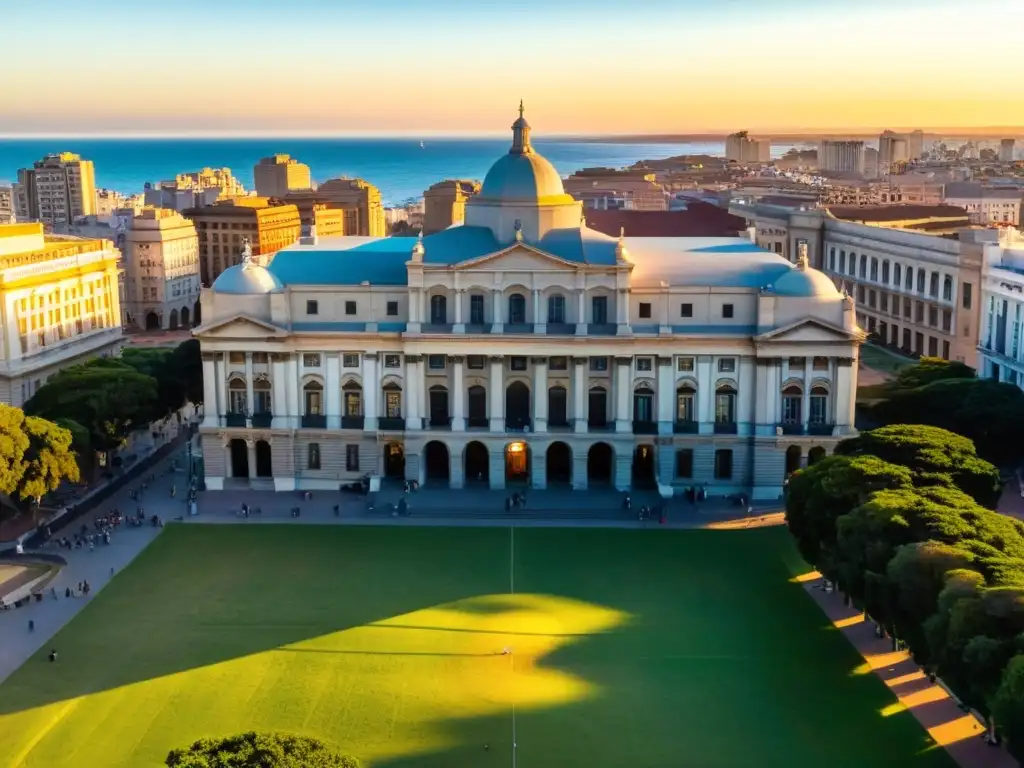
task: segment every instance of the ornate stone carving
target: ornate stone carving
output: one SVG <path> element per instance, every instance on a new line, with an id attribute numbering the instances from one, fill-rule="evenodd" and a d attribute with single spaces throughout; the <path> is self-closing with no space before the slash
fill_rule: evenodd
<path id="1" fill-rule="evenodd" d="M 448 356 L 448 362 L 452 364 L 458 364 L 460 365 L 464 363 L 464 356 Z"/>

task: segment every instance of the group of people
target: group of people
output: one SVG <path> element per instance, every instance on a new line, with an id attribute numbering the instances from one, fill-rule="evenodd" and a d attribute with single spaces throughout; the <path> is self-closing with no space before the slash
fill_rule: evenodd
<path id="1" fill-rule="evenodd" d="M 517 491 L 505 499 L 505 511 L 510 512 L 515 510 L 524 508 L 526 501 L 526 493 Z"/>

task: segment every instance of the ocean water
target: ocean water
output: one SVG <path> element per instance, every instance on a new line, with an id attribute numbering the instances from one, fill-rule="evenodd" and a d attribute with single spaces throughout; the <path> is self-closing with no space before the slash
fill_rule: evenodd
<path id="1" fill-rule="evenodd" d="M 277 153 L 287 153 L 310 166 L 314 180 L 321 181 L 344 175 L 364 178 L 379 188 L 387 206 L 422 196 L 424 189 L 445 178 L 465 178 L 482 180 L 491 164 L 508 150 L 510 139 L 497 138 L 461 139 L 424 139 L 422 148 L 418 139 L 300 138 L 184 138 L 136 139 L 91 137 L 76 139 L 0 139 L 0 180 L 15 181 L 17 169 L 27 167 L 47 153 L 73 151 L 94 162 L 97 186 L 129 194 L 141 192 L 145 183 L 174 178 L 175 174 L 211 167 L 229 167 L 247 188 L 252 188 L 253 167 L 260 158 Z M 534 146 L 553 163 L 563 176 L 588 166 L 624 167 L 642 159 L 660 159 L 683 154 L 724 155 L 724 142 L 654 143 L 608 143 L 580 140 L 534 140 Z M 773 155 L 781 155 L 788 147 L 773 147 Z"/>

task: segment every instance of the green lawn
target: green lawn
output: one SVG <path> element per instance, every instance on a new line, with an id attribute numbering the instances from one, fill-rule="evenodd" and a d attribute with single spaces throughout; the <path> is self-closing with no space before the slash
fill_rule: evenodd
<path id="1" fill-rule="evenodd" d="M 790 768 L 893 766 L 948 768 L 953 764 L 907 713 L 880 714 L 895 699 L 874 675 L 853 673 L 862 661 L 792 578 L 802 568 L 784 528 L 736 531 L 402 528 L 173 525 L 54 640 L 61 659 L 53 666 L 40 653 L 0 687 L 0 765 L 40 768 L 158 767 L 169 749 L 197 738 L 251 729 L 275 729 L 321 737 L 379 768 L 508 767 L 514 730 L 519 768 L 779 766 Z"/>

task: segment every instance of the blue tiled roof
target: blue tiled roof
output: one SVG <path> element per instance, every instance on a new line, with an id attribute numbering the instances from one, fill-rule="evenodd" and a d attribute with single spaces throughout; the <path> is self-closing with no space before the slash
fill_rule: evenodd
<path id="1" fill-rule="evenodd" d="M 568 261 L 598 265 L 614 265 L 617 241 L 611 237 L 585 227 L 549 230 L 537 244 L 540 249 Z"/>
<path id="2" fill-rule="evenodd" d="M 338 238 L 337 248 L 331 248 L 328 241 L 321 247 L 300 247 L 281 250 L 274 257 L 267 268 L 282 284 L 319 285 L 357 285 L 365 281 L 375 285 L 407 285 L 406 263 L 409 259 L 415 242 L 414 238 Z"/>
<path id="3" fill-rule="evenodd" d="M 693 249 L 691 253 L 766 253 L 765 249 L 753 243 L 746 240 L 740 240 L 739 242 L 702 247 Z"/>
<path id="4" fill-rule="evenodd" d="M 470 226 L 457 226 L 423 237 L 424 262 L 428 264 L 453 264 L 481 257 L 501 250 L 503 246 L 499 244 L 490 228 Z"/>

